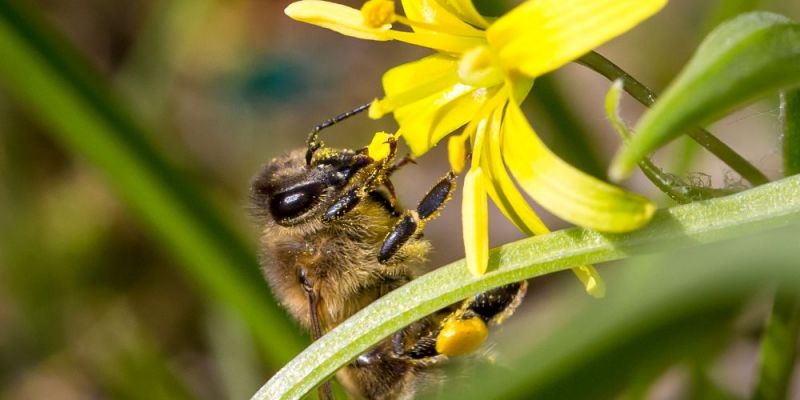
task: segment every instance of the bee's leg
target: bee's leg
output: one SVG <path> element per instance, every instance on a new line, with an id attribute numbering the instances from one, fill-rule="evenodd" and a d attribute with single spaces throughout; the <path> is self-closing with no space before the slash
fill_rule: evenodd
<path id="1" fill-rule="evenodd" d="M 351 176 L 345 176 L 347 180 L 354 174 L 359 172 L 368 174 L 361 184 L 350 188 L 331 205 L 326 211 L 323 218 L 328 221 L 336 219 L 344 215 L 358 205 L 362 198 L 369 196 L 371 192 L 382 184 L 387 183 L 386 170 L 392 167 L 387 167 L 395 157 L 397 146 L 397 142 L 392 139 L 389 143 L 390 147 L 389 155 L 384 159 L 378 167 L 368 171 L 360 171 L 366 164 L 362 165 L 360 160 L 364 159 L 368 160 L 367 163 L 373 162 L 366 154 L 358 153 L 351 156 L 354 161 L 359 160 L 359 164 L 355 164 L 358 168 L 350 171 Z M 318 163 L 322 161 L 314 161 Z"/>
<path id="2" fill-rule="evenodd" d="M 414 157 L 410 154 L 408 154 L 388 168 L 386 172 L 386 176 L 391 176 L 395 172 L 404 166 L 408 164 L 416 164 Z"/>
<path id="3" fill-rule="evenodd" d="M 385 239 L 381 247 L 378 257 L 379 262 L 384 263 L 390 259 L 409 239 L 420 232 L 423 228 L 426 222 L 438 216 L 438 213 L 449 200 L 455 187 L 455 173 L 449 172 L 446 176 L 441 179 L 425 196 L 420 202 L 415 210 L 406 211 L 394 226 Z"/>
<path id="4" fill-rule="evenodd" d="M 359 202 L 361 200 L 360 187 L 354 187 L 348 191 L 328 208 L 323 218 L 326 220 L 332 220 L 342 216 L 354 208 Z"/>
<path id="5" fill-rule="evenodd" d="M 405 157 L 388 168 L 385 173 L 387 179 L 385 179 L 383 183 L 390 195 L 389 200 L 393 206 L 397 204 L 397 200 L 394 187 L 392 183 L 388 178 L 395 172 L 400 168 L 410 163 L 416 164 L 414 158 L 409 153 Z"/>
<path id="6" fill-rule="evenodd" d="M 323 144 L 319 137 L 319 133 L 323 130 L 331 126 L 363 111 L 368 109 L 371 104 L 371 102 L 357 107 L 350 111 L 340 114 L 335 117 L 325 121 L 314 127 L 308 136 L 307 140 L 306 165 L 311 165 L 311 162 L 316 151 L 323 147 Z"/>
<path id="7" fill-rule="evenodd" d="M 438 329 L 429 332 L 414 340 L 410 348 L 402 348 L 400 353 L 395 344 L 395 352 L 423 363 L 437 362 L 443 356 L 457 356 L 471 353 L 481 346 L 487 337 L 489 327 L 502 323 L 507 317 L 511 315 L 520 303 L 527 289 L 527 282 L 523 281 L 502 286 L 474 296 L 463 301 L 460 307 L 442 320 Z"/>

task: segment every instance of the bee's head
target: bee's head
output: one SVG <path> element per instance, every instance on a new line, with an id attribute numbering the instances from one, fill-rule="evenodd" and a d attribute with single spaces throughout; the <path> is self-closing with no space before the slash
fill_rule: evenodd
<path id="1" fill-rule="evenodd" d="M 338 196 L 342 189 L 349 185 L 359 171 L 373 163 L 372 159 L 361 152 L 325 149 L 324 157 L 315 157 L 314 161 L 307 166 L 305 158 L 306 150 L 296 150 L 284 156 L 276 158 L 265 166 L 254 180 L 251 187 L 251 199 L 258 212 L 268 215 L 279 225 L 292 226 L 316 217 L 323 213 Z"/>

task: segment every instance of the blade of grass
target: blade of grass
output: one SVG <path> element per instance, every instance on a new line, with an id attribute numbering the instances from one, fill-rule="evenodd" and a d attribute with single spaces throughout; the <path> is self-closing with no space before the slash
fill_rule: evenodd
<path id="1" fill-rule="evenodd" d="M 414 321 L 459 300 L 494 287 L 570 268 L 575 265 L 592 264 L 626 257 L 660 249 L 717 241 L 763 229 L 772 228 L 800 221 L 800 177 L 791 177 L 775 183 L 771 183 L 734 195 L 675 207 L 659 211 L 649 225 L 639 231 L 623 234 L 603 234 L 583 228 L 574 228 L 526 239 L 496 248 L 490 253 L 489 272 L 479 277 L 469 273 L 463 260 L 438 269 L 417 279 L 385 296 L 359 312 L 310 346 L 301 354 L 285 366 L 253 396 L 252 400 L 271 399 L 297 399 L 335 372 L 339 368 L 378 341 Z"/>
<path id="2" fill-rule="evenodd" d="M 479 384 L 453 385 L 446 399 L 588 399 L 613 398 L 634 379 L 637 371 L 654 363 L 667 367 L 686 363 L 697 357 L 712 356 L 732 330 L 731 324 L 740 313 L 740 305 L 773 281 L 780 280 L 796 294 L 800 288 L 800 272 L 795 261 L 800 254 L 796 239 L 800 226 L 796 225 L 775 231 L 755 233 L 732 240 L 635 259 L 623 266 L 625 275 L 636 274 L 638 279 L 614 283 L 615 290 L 607 302 L 590 304 L 580 308 L 568 322 L 553 329 L 552 334 L 530 346 L 520 342 L 514 349 L 514 359 L 505 369 L 489 368 L 477 371 Z M 683 392 L 668 397 L 708 399 L 710 394 L 694 398 Z"/>
<path id="3" fill-rule="evenodd" d="M 1 1 L 0 6 L 0 81 L 67 149 L 82 156 L 104 174 L 108 182 L 164 247 L 176 257 L 186 274 L 202 289 L 209 300 L 222 303 L 238 313 L 250 325 L 268 360 L 276 366 L 286 361 L 302 348 L 302 342 L 294 328 L 272 299 L 260 274 L 255 252 L 209 204 L 200 193 L 146 141 L 144 131 L 126 112 L 120 103 L 103 84 L 98 74 L 30 10 L 13 1 Z"/>
<path id="4" fill-rule="evenodd" d="M 757 382 L 753 397 L 755 399 L 772 399 L 785 398 L 789 386 L 797 352 L 797 340 L 800 329 L 800 302 L 798 298 L 785 292 L 789 288 L 779 287 L 779 291 L 775 297 L 773 308 L 762 337 Z M 781 93 L 781 116 L 783 132 L 784 173 L 788 176 L 800 173 L 800 91 L 796 90 Z"/>

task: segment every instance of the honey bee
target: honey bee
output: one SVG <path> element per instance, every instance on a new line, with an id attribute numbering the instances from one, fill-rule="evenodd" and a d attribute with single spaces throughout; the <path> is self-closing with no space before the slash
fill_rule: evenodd
<path id="1" fill-rule="evenodd" d="M 396 162 L 397 143 L 391 136 L 388 140 L 389 155 L 380 160 L 371 159 L 366 148 L 355 150 L 326 148 L 320 138 L 320 131 L 368 108 L 367 104 L 317 125 L 308 136 L 307 146 L 276 158 L 266 164 L 253 181 L 251 189 L 252 202 L 263 224 L 261 240 L 263 272 L 273 291 L 284 307 L 307 329 L 315 340 L 373 301 L 415 278 L 425 263 L 432 245 L 421 236 L 425 223 L 435 218 L 451 197 L 456 185 L 454 172 L 447 173 L 431 188 L 414 209 L 404 210 L 398 204 L 390 177 L 399 168 L 408 163 L 408 158 Z M 431 367 L 452 356 L 470 353 L 479 347 L 488 336 L 488 327 L 499 323 L 514 311 L 524 295 L 527 283 L 517 282 L 479 294 L 418 321 L 382 341 L 337 372 L 338 379 L 354 399 L 400 399 L 413 397 L 422 376 L 429 372 Z M 321 399 L 332 399 L 329 382 L 319 387 Z"/>

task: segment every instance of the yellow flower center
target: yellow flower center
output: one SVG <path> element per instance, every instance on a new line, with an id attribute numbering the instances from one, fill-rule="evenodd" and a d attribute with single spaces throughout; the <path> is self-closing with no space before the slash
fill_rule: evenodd
<path id="1" fill-rule="evenodd" d="M 460 80 L 464 83 L 472 86 L 485 87 L 491 87 L 499 84 L 503 82 L 504 76 L 503 71 L 499 68 L 491 51 L 487 46 L 478 46 L 469 50 L 463 54 L 459 62 L 457 71 Z"/>
<path id="2" fill-rule="evenodd" d="M 394 22 L 396 17 L 395 10 L 395 3 L 391 0 L 369 0 L 363 4 L 361 11 L 364 22 L 367 26 L 374 28 L 378 28 Z"/>

